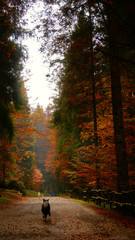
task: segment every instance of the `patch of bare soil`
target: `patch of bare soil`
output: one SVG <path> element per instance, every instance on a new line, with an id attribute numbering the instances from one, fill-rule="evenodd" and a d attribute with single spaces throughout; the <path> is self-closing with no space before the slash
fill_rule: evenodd
<path id="1" fill-rule="evenodd" d="M 95 209 L 89 205 L 80 203 L 71 199 L 58 197 L 50 197 L 51 213 L 51 217 L 47 217 L 46 222 L 43 218 L 41 211 L 42 198 L 28 198 L 11 205 L 10 207 L 6 207 L 0 211 L 0 240 L 40 240 L 38 239 L 47 240 L 98 240 L 102 239 L 109 240 L 135 240 L 135 232 L 129 228 L 126 228 L 121 222 L 117 222 L 117 218 L 112 217 L 102 212 L 97 212 L 97 209 Z"/>

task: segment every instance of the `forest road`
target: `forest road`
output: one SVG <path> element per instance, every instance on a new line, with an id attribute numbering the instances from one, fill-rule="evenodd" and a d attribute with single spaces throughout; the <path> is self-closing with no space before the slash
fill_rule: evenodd
<path id="1" fill-rule="evenodd" d="M 42 198 L 29 198 L 17 203 L 10 206 L 0 211 L 0 240 L 28 240 L 26 239 L 35 240 L 92 240 L 98 240 L 102 239 L 111 240 L 135 240 L 135 233 L 119 224 L 116 223 L 114 219 L 109 218 L 104 215 L 99 214 L 94 210 L 87 204 L 82 203 L 75 201 L 71 199 L 59 197 L 50 197 L 51 213 L 51 217 L 47 217 L 46 221 L 44 221 L 41 211 Z"/>

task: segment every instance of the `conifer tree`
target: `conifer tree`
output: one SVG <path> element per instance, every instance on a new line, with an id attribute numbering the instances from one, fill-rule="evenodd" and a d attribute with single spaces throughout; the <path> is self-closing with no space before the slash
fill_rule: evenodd
<path id="1" fill-rule="evenodd" d="M 12 120 L 10 116 L 10 108 L 14 105 L 16 109 L 25 104 L 25 102 L 21 93 L 21 78 L 22 64 L 24 57 L 23 49 L 18 40 L 21 35 L 23 34 L 22 25 L 20 24 L 22 15 L 24 14 L 27 1 L 22 1 L 6 0 L 0 2 L 0 60 L 0 117 L 0 135 L 2 136 L 9 135 L 10 141 L 13 135 L 13 127 Z"/>

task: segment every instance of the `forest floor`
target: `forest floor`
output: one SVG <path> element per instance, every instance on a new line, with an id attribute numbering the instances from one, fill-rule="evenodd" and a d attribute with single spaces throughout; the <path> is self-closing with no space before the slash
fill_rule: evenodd
<path id="1" fill-rule="evenodd" d="M 42 198 L 22 198 L 18 201 L 11 204 L 7 204 L 0 208 L 0 240 L 28 240 L 26 239 L 35 240 L 98 240 L 102 239 L 111 240 L 135 240 L 135 218 L 124 216 L 121 215 L 112 211 L 103 209 L 98 207 L 92 206 L 86 203 L 82 203 L 69 198 L 55 197 L 49 197 L 50 204 L 51 208 L 51 217 L 47 217 L 46 221 L 44 220 L 41 212 Z"/>

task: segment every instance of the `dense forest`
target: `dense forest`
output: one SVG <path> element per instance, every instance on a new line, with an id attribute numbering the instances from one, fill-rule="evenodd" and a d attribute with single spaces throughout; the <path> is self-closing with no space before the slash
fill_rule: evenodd
<path id="1" fill-rule="evenodd" d="M 135 185 L 135 152 L 134 103 L 135 95 L 134 91 L 135 77 L 135 2 L 131 0 L 127 1 L 123 0 L 112 1 L 106 0 L 42 0 L 44 7 L 40 9 L 41 15 L 40 22 L 31 33 L 25 27 L 24 17 L 31 5 L 37 4 L 34 0 L 17 1 L 13 0 L 1 0 L 0 5 L 0 128 L 0 188 L 8 188 L 18 183 L 24 189 L 31 189 L 46 193 L 60 193 L 71 190 L 77 193 L 91 189 L 111 189 L 119 192 L 134 189 Z M 44 58 L 44 64 L 50 63 L 50 81 L 56 83 L 57 93 L 53 100 L 53 104 L 48 106 L 45 111 L 40 104 L 32 111 L 28 100 L 24 77 L 21 72 L 27 59 L 27 51 L 21 43 L 24 37 L 29 37 L 40 34 L 41 52 Z"/>

